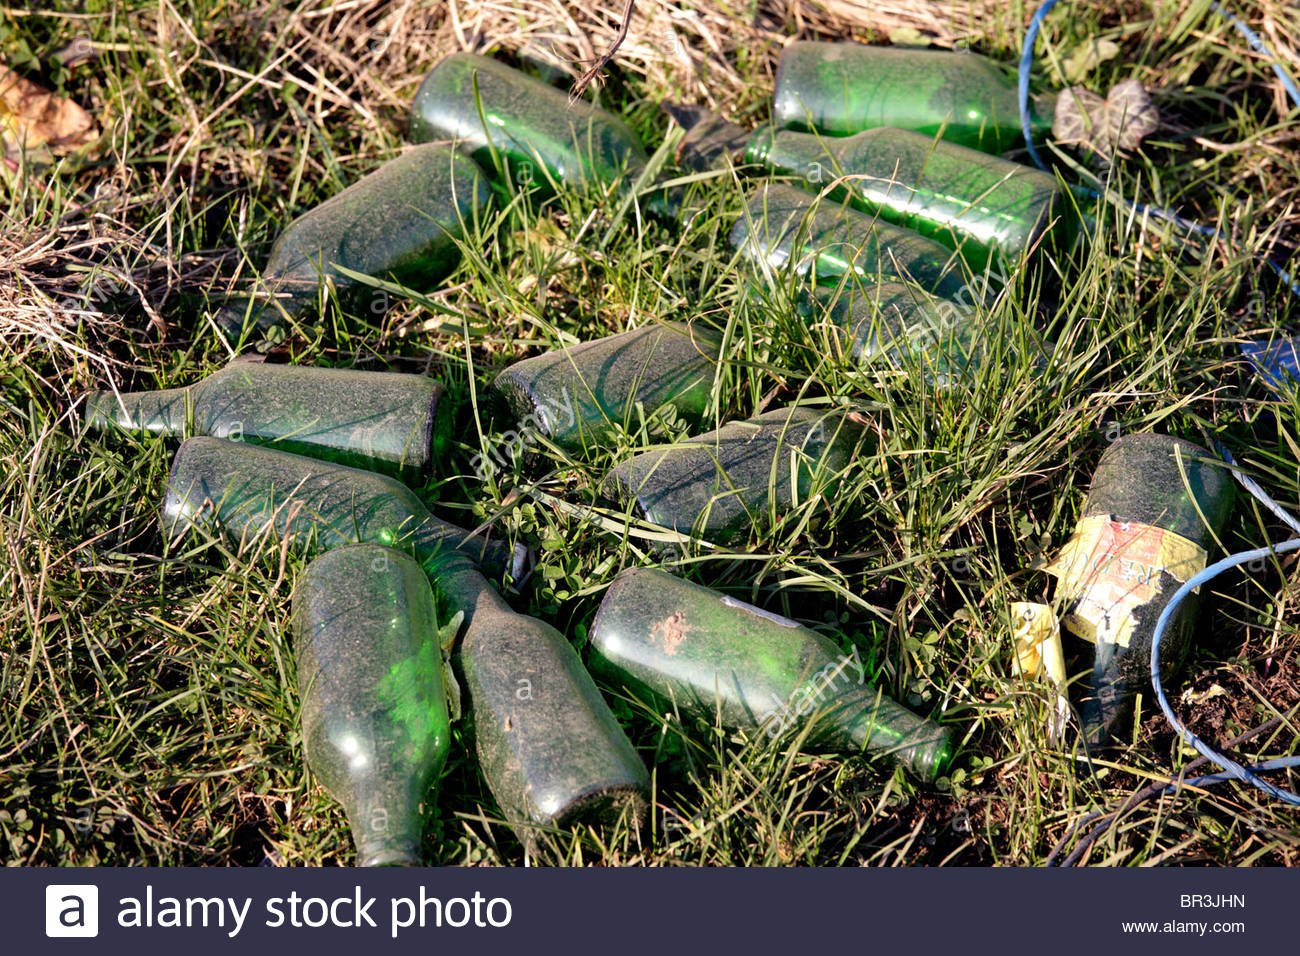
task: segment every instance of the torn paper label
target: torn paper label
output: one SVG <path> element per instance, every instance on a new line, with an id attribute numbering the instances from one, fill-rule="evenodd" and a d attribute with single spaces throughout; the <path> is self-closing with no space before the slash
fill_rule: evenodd
<path id="1" fill-rule="evenodd" d="M 1199 545 L 1171 531 L 1135 522 L 1116 522 L 1108 515 L 1094 515 L 1081 520 L 1074 535 L 1046 570 L 1058 578 L 1057 596 L 1070 609 L 1064 618 L 1066 628 L 1084 640 L 1127 647 L 1137 623 L 1133 611 L 1153 601 L 1161 593 L 1163 572 L 1182 583 L 1206 567 L 1207 553 Z"/>

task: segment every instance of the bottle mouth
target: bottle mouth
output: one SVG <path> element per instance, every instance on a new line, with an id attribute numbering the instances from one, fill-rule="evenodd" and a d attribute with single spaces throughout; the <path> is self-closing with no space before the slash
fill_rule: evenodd
<path id="1" fill-rule="evenodd" d="M 113 392 L 106 390 L 96 390 L 87 394 L 82 412 L 81 419 L 84 431 L 102 431 L 118 423 L 120 410 L 117 396 Z"/>
<path id="2" fill-rule="evenodd" d="M 555 439 L 554 417 L 526 375 L 521 373 L 517 364 L 500 372 L 488 390 L 488 419 L 493 426 L 508 426 L 522 430 L 535 429 L 546 439 Z"/>
<path id="3" fill-rule="evenodd" d="M 393 838 L 391 839 L 363 841 L 357 844 L 356 866 L 361 867 L 387 867 L 416 866 L 420 865 L 420 856 L 416 840 L 409 838 Z"/>
<path id="4" fill-rule="evenodd" d="M 768 125 L 756 131 L 750 140 L 745 151 L 745 159 L 748 163 L 757 164 L 766 164 L 770 155 L 774 142 L 776 130 Z"/>
<path id="5" fill-rule="evenodd" d="M 441 383 L 434 381 L 431 393 L 427 413 L 421 453 L 417 462 L 412 463 L 419 479 L 427 478 L 435 469 L 435 465 L 444 459 L 453 429 L 453 413 L 450 405 L 446 400 L 446 389 Z"/>
<path id="6" fill-rule="evenodd" d="M 947 774 L 955 757 L 955 750 L 948 732 L 944 730 L 941 736 L 932 747 L 928 756 L 928 761 L 918 761 L 918 768 L 923 770 L 927 782 L 931 782 Z"/>
<path id="7" fill-rule="evenodd" d="M 637 776 L 634 768 L 624 780 L 595 784 L 572 796 L 563 806 L 556 809 L 551 813 L 551 821 L 553 825 L 560 828 L 571 827 L 575 822 L 584 821 L 597 825 L 610 825 L 616 823 L 623 814 L 629 814 L 635 822 L 644 818 L 647 806 L 647 793 L 648 781 L 643 772 Z"/>

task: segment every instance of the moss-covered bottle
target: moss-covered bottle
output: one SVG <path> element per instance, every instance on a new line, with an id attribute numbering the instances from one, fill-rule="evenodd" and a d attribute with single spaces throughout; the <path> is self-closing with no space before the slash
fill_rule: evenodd
<path id="1" fill-rule="evenodd" d="M 305 567 L 294 589 L 292 603 L 303 734 L 307 760 L 319 782 L 346 810 L 356 846 L 358 866 L 418 865 L 425 804 L 448 755 L 451 735 L 433 594 L 420 565 L 409 555 L 381 545 L 354 545 L 326 552 Z"/>
<path id="2" fill-rule="evenodd" d="M 982 271 L 995 256 L 1014 265 L 1043 242 L 1056 252 L 1066 248 L 1072 232 L 1065 220 L 1069 204 L 1055 178 L 1039 170 L 909 130 L 881 126 L 841 139 L 787 130 L 762 130 L 752 138 L 746 153 L 747 160 L 797 178 L 811 191 L 830 188 L 829 197 L 850 197 L 855 207 L 957 249 L 973 270 Z"/>
<path id="3" fill-rule="evenodd" d="M 731 230 L 730 242 L 759 275 L 788 269 L 815 284 L 839 285 L 845 275 L 865 285 L 887 280 L 908 281 L 940 297 L 959 297 L 968 290 L 959 257 L 949 249 L 910 230 L 886 223 L 845 205 L 843 201 L 817 197 L 792 186 L 775 182 L 759 188 L 749 202 L 746 213 Z"/>
<path id="4" fill-rule="evenodd" d="M 666 406 L 672 406 L 683 420 L 696 425 L 708 407 L 719 359 L 720 336 L 702 326 L 663 322 L 526 359 L 503 370 L 492 384 L 492 396 L 523 431 L 530 428 L 568 453 L 579 453 L 599 446 L 616 428 L 635 425 L 639 414 L 650 416 Z"/>
<path id="5" fill-rule="evenodd" d="M 498 171 L 498 160 L 519 187 L 550 193 L 557 186 L 633 184 L 647 164 L 647 156 L 638 138 L 621 118 L 579 99 L 571 103 L 564 92 L 493 59 L 469 53 L 456 53 L 440 61 L 422 82 L 411 107 L 409 138 L 418 143 L 437 141 L 455 143 L 488 171 Z"/>
<path id="6" fill-rule="evenodd" d="M 434 574 L 435 591 L 448 608 L 463 611 L 467 617 L 456 660 L 463 674 L 478 761 L 498 806 L 523 843 L 531 846 L 544 829 L 563 827 L 578 821 L 601 824 L 626 813 L 634 823 L 644 810 L 648 791 L 648 772 L 568 640 L 546 622 L 514 613 L 480 573 L 464 568 Z"/>
<path id="7" fill-rule="evenodd" d="M 948 731 L 894 703 L 868 684 L 864 666 L 856 650 L 847 655 L 825 637 L 797 623 L 658 570 L 635 568 L 623 571 L 609 587 L 590 632 L 592 669 L 644 700 L 710 720 L 720 719 L 725 728 L 760 728 L 774 738 L 791 729 L 806 730 L 811 748 L 866 753 L 898 762 L 927 782 L 945 773 L 953 753 Z"/>
<path id="8" fill-rule="evenodd" d="M 431 289 L 454 270 L 462 257 L 459 245 L 490 198 L 486 180 L 476 163 L 446 145 L 432 144 L 412 148 L 291 222 L 275 241 L 261 276 L 265 287 L 257 297 L 227 303 L 214 318 L 225 335 L 235 340 L 314 314 L 322 300 L 325 279 L 335 288 L 341 304 L 354 311 L 381 312 L 389 296 L 346 275 L 339 267 L 418 290 Z"/>
<path id="9" fill-rule="evenodd" d="M 518 579 L 525 555 L 433 517 L 413 491 L 391 477 L 251 444 L 197 436 L 182 443 L 174 459 L 161 511 L 164 531 L 169 534 L 213 521 L 235 542 L 268 532 L 274 540 L 288 539 L 293 546 L 307 552 L 356 543 L 381 543 L 412 552 L 428 570 L 467 556 L 492 569 L 507 568 Z"/>
<path id="10" fill-rule="evenodd" d="M 442 384 L 426 376 L 236 361 L 189 386 L 155 391 L 117 393 L 102 390 L 88 395 L 83 418 L 92 429 L 113 426 L 130 431 L 180 437 L 203 435 L 273 445 L 282 450 L 390 473 L 407 479 L 427 475 L 433 460 L 440 457 L 450 426 Z"/>
<path id="11" fill-rule="evenodd" d="M 1209 550 L 1214 549 L 1231 513 L 1234 492 L 1231 474 L 1198 445 L 1165 435 L 1145 433 L 1121 437 L 1106 450 L 1098 464 L 1075 533 L 1048 570 L 1057 577 L 1056 593 L 1067 630 L 1092 643 L 1091 665 L 1080 710 L 1087 744 L 1101 748 L 1114 738 L 1127 736 L 1137 694 L 1150 691 L 1149 667 L 1152 635 L 1157 618 L 1181 583 L 1205 567 Z M 1161 643 L 1162 674 L 1176 669 L 1188 649 L 1196 615 L 1196 595 L 1181 603 Z"/>
<path id="12" fill-rule="evenodd" d="M 726 545 L 748 536 L 752 529 L 765 530 L 816 496 L 833 495 L 866 436 L 863 427 L 843 412 L 796 407 L 775 410 L 666 447 L 645 452 L 615 466 L 601 486 L 606 497 L 621 502 L 644 521 Z"/>
<path id="13" fill-rule="evenodd" d="M 1014 72 L 979 54 L 866 45 L 849 42 L 796 41 L 787 45 L 782 53 L 773 101 L 773 122 L 782 128 L 846 135 L 881 126 L 909 129 L 933 136 L 942 132 L 943 138 L 990 153 L 1001 153 L 1022 142 Z M 1054 114 L 1051 99 L 1031 99 L 1031 129 L 1036 138 L 1050 131 Z"/>

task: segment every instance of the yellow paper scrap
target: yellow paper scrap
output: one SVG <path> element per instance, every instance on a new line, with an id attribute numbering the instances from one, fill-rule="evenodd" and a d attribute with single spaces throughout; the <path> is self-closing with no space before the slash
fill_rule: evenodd
<path id="1" fill-rule="evenodd" d="M 1012 602 L 1010 609 L 1015 628 L 1014 632 L 1016 664 L 1022 675 L 1033 677 L 1045 674 L 1057 688 L 1057 695 L 1048 722 L 1048 736 L 1053 742 L 1061 739 L 1069 713 L 1068 701 L 1065 695 L 1066 673 L 1058 619 L 1049 606 L 1030 602 Z"/>

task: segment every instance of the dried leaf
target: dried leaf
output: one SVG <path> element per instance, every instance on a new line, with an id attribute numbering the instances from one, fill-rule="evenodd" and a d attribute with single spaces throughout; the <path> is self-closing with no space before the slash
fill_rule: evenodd
<path id="1" fill-rule="evenodd" d="M 89 146 L 98 139 L 99 129 L 93 117 L 76 103 L 56 95 L 19 75 L 0 62 L 0 137 L 3 141 L 5 155 L 14 159 L 24 152 L 31 154 L 47 153 L 56 157 Z"/>
<path id="2" fill-rule="evenodd" d="M 1116 57 L 1120 51 L 1119 46 L 1112 41 L 1104 39 L 1091 39 L 1076 49 L 1063 65 L 1066 81 L 1072 83 L 1080 82 L 1101 64 Z"/>
<path id="3" fill-rule="evenodd" d="M 1143 139 L 1159 129 L 1159 113 L 1150 95 L 1139 81 L 1130 79 L 1117 84 L 1104 101 L 1096 94 L 1081 87 L 1071 87 L 1060 94 L 1057 100 L 1052 133 L 1059 143 L 1081 145 L 1105 160 L 1117 151 L 1124 152 L 1138 149 Z"/>
<path id="4" fill-rule="evenodd" d="M 1131 79 L 1123 81 L 1112 88 L 1107 97 L 1106 105 L 1111 138 L 1121 151 L 1129 151 L 1137 148 L 1145 137 L 1154 133 L 1159 127 L 1159 115 L 1152 99 L 1140 82 Z"/>
<path id="5" fill-rule="evenodd" d="M 1057 99 L 1052 132 L 1057 141 L 1064 144 L 1087 143 L 1091 140 L 1097 117 L 1102 113 L 1105 101 L 1098 95 L 1083 87 L 1072 86 L 1060 93 Z"/>

